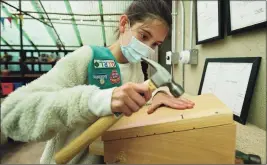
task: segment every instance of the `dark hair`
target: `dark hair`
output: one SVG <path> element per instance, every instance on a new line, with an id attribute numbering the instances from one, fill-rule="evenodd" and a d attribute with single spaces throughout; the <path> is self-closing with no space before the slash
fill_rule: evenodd
<path id="1" fill-rule="evenodd" d="M 172 23 L 172 19 L 171 10 L 166 1 L 162 0 L 133 0 L 133 1 L 130 6 L 126 9 L 125 14 L 127 15 L 130 22 L 131 26 L 135 24 L 137 22 L 143 22 L 147 20 L 148 19 L 158 19 L 162 21 L 166 24 L 168 28 L 170 28 Z M 116 31 L 118 32 L 118 28 Z M 119 38 L 119 33 L 118 36 Z"/>

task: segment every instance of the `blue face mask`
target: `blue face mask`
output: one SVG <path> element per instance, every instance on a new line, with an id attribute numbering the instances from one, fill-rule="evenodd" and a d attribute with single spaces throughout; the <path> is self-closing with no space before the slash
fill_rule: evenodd
<path id="1" fill-rule="evenodd" d="M 130 63 L 135 63 L 141 61 L 141 57 L 148 58 L 153 55 L 154 55 L 155 51 L 151 48 L 137 39 L 133 36 L 132 37 L 130 43 L 128 45 L 124 46 L 121 45 L 121 49 L 122 53 L 125 57 Z"/>

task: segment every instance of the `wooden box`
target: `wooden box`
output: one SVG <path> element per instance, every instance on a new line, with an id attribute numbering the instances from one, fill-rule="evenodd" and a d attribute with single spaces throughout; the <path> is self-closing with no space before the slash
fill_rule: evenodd
<path id="1" fill-rule="evenodd" d="M 187 97 L 196 103 L 194 109 L 186 110 L 175 110 L 165 107 L 160 107 L 157 111 L 150 115 L 147 114 L 147 107 L 142 108 L 141 110 L 130 117 L 123 117 L 102 136 L 102 140 L 104 141 L 104 159 L 106 163 L 131 164 L 234 164 L 235 160 L 235 156 L 236 126 L 233 120 L 233 115 L 231 110 L 226 107 L 218 98 L 211 94 Z"/>

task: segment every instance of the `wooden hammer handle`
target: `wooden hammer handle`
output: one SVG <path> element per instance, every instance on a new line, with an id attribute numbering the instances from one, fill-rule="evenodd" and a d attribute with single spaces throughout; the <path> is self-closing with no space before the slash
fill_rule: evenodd
<path id="1" fill-rule="evenodd" d="M 114 124 L 118 121 L 120 117 L 110 116 L 104 116 L 106 117 L 102 117 L 89 127 L 80 135 L 76 138 L 70 143 L 56 154 L 55 156 L 55 160 L 57 164 L 65 164 L 67 163 L 82 150 L 86 148 L 87 147 L 99 137 Z"/>
<path id="2" fill-rule="evenodd" d="M 79 136 L 76 138 L 70 143 L 65 147 L 58 152 L 55 156 L 55 162 L 58 164 L 66 164 L 82 150 L 89 146 L 92 143 L 98 138 L 107 130 L 119 120 L 122 116 L 116 117 L 113 115 L 109 116 L 105 116 L 100 118 L 88 128 Z M 153 91 L 156 89 L 155 85 L 149 80 L 145 82 L 149 87 L 150 90 Z"/>

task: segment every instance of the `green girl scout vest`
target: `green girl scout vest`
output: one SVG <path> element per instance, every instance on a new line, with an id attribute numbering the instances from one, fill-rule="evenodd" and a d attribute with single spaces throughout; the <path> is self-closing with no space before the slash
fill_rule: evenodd
<path id="1" fill-rule="evenodd" d="M 98 86 L 101 89 L 106 89 L 114 87 L 118 87 L 122 85 L 121 78 L 121 74 L 119 66 L 116 60 L 108 48 L 95 46 L 91 46 L 92 52 L 92 59 L 90 62 L 88 66 L 88 80 L 89 84 Z M 121 115 L 121 113 L 115 113 L 113 114 L 117 117 Z"/>
<path id="2" fill-rule="evenodd" d="M 95 46 L 91 46 L 92 50 L 92 59 L 88 67 L 88 80 L 89 84 L 98 86 L 101 89 L 106 89 L 114 87 L 117 87 L 122 85 L 121 79 L 121 75 L 119 66 L 116 60 L 108 48 Z"/>

